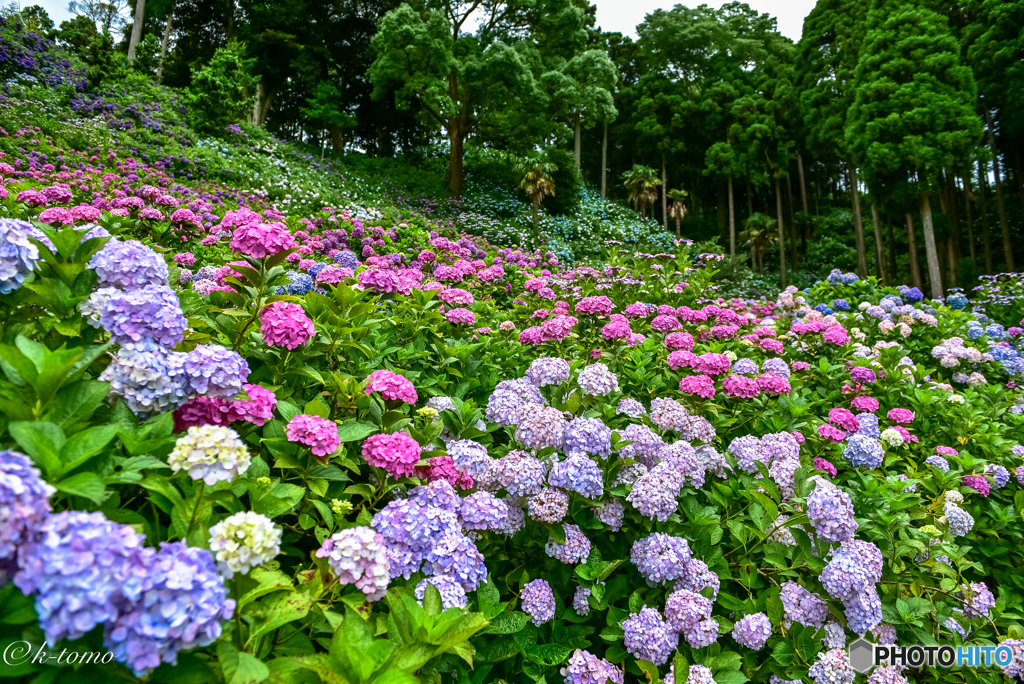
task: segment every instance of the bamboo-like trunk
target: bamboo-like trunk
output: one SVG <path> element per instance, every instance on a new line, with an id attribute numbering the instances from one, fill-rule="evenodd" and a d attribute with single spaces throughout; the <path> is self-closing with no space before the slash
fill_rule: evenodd
<path id="1" fill-rule="evenodd" d="M 885 272 L 887 279 L 884 284 L 889 285 L 900 282 L 896 257 L 895 234 L 893 223 L 887 213 L 886 220 L 886 226 L 888 242 L 888 250 L 889 258 L 888 267 Z"/>
<path id="2" fill-rule="evenodd" d="M 798 150 L 796 156 L 799 179 L 802 204 L 802 209 L 805 214 L 809 214 L 808 205 L 807 189 L 806 187 L 804 169 L 801 155 Z"/>
<path id="3" fill-rule="evenodd" d="M 976 270 L 977 267 L 977 260 L 974 234 L 973 229 L 972 192 L 971 188 L 970 173 L 964 179 L 964 193 L 966 220 L 969 245 L 969 254 L 973 265 Z"/>
<path id="4" fill-rule="evenodd" d="M 921 192 L 919 195 L 920 211 L 922 219 L 926 253 L 926 257 L 931 285 L 932 299 L 938 299 L 942 298 L 944 290 L 942 286 L 941 274 L 935 238 L 930 198 L 927 192 Z"/>
<path id="5" fill-rule="evenodd" d="M 786 196 L 786 201 L 788 208 L 788 215 L 790 226 L 791 254 L 791 263 L 790 267 L 795 273 L 799 268 L 799 259 L 797 237 L 797 228 L 794 214 L 792 184 L 792 177 L 787 173 Z"/>
<path id="6" fill-rule="evenodd" d="M 979 160 L 978 164 L 979 172 L 979 200 L 981 215 L 983 239 L 983 243 L 985 258 L 985 274 L 992 274 L 994 270 L 993 263 L 993 256 L 991 246 L 991 237 L 987 206 L 987 165 Z"/>
<path id="7" fill-rule="evenodd" d="M 872 202 L 871 207 L 872 218 L 876 245 L 876 271 L 877 275 L 886 286 L 890 283 L 886 273 L 879 217 L 876 204 Z"/>
<path id="8" fill-rule="evenodd" d="M 601 173 L 601 199 L 606 200 L 607 157 L 608 125 L 606 121 L 603 126 L 602 154 Z"/>
<path id="9" fill-rule="evenodd" d="M 777 211 L 778 236 L 779 244 L 780 266 L 780 274 L 781 286 L 784 290 L 788 285 L 788 276 L 786 266 L 785 241 L 785 229 L 783 215 L 782 196 L 778 176 L 775 180 L 776 205 Z"/>
<path id="10" fill-rule="evenodd" d="M 736 234 L 735 215 L 734 198 L 733 179 L 731 171 L 727 176 L 728 194 L 729 225 L 730 257 L 735 257 L 736 253 Z"/>
<path id="11" fill-rule="evenodd" d="M 914 286 L 923 291 L 923 283 L 918 258 L 916 242 L 916 232 L 912 215 L 908 212 L 906 216 L 908 243 L 908 248 L 912 282 Z"/>
<path id="12" fill-rule="evenodd" d="M 857 173 L 855 167 L 851 164 L 849 170 L 849 175 L 850 187 L 852 195 L 853 215 L 855 234 L 857 257 L 857 266 L 858 274 L 862 279 L 867 277 L 866 247 L 865 243 L 861 212 Z"/>
<path id="13" fill-rule="evenodd" d="M 172 27 L 174 9 L 173 4 L 170 10 L 169 9 L 164 29 L 162 39 L 160 56 L 157 71 L 157 82 L 161 83 L 164 64 L 169 44 L 169 40 Z"/>
<path id="14" fill-rule="evenodd" d="M 134 62 L 136 58 L 136 48 L 141 39 L 143 27 L 146 0 L 137 0 L 133 26 L 129 42 L 127 56 L 128 62 Z"/>
<path id="15" fill-rule="evenodd" d="M 1006 272 L 1015 272 L 1012 247 L 1010 239 L 1005 201 L 1003 193 L 998 155 L 998 151 L 995 142 L 991 112 L 986 107 L 985 114 L 987 119 L 989 144 L 993 155 L 993 167 L 997 201 L 1006 266 L 1005 267 Z"/>
<path id="16" fill-rule="evenodd" d="M 667 173 L 665 152 L 662 152 L 662 178 L 661 199 L 661 203 L 663 222 L 663 226 L 666 231 L 668 230 L 667 199 L 667 192 L 668 188 L 667 181 Z"/>

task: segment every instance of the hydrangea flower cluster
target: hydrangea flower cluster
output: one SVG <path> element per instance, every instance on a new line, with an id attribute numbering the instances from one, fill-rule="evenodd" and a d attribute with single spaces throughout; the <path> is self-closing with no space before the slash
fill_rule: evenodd
<path id="1" fill-rule="evenodd" d="M 375 392 L 388 400 L 414 404 L 419 400 L 415 387 L 411 381 L 387 369 L 380 369 L 367 376 L 365 393 L 369 395 Z"/>
<path id="2" fill-rule="evenodd" d="M 555 602 L 552 590 L 547 581 L 537 578 L 525 584 L 520 594 L 520 598 L 523 611 L 529 615 L 532 623 L 539 626 L 553 619 L 555 611 Z"/>
<path id="3" fill-rule="evenodd" d="M 627 651 L 636 658 L 646 660 L 660 666 L 667 662 L 677 648 L 679 635 L 665 621 L 658 610 L 644 606 L 640 612 L 629 616 L 622 624 L 624 635 L 624 645 Z"/>
<path id="4" fill-rule="evenodd" d="M 525 377 L 534 385 L 539 388 L 551 385 L 558 385 L 568 381 L 570 374 L 570 366 L 568 361 L 555 357 L 541 357 L 531 362 Z"/>
<path id="5" fill-rule="evenodd" d="M 602 363 L 594 363 L 584 368 L 577 377 L 577 382 L 585 395 L 602 397 L 619 390 L 618 380 L 616 375 L 610 372 L 607 366 Z"/>
<path id="6" fill-rule="evenodd" d="M 391 578 L 391 568 L 384 537 L 371 528 L 362 526 L 345 529 L 326 539 L 316 553 L 316 557 L 328 559 L 328 563 L 337 576 L 341 584 L 353 584 L 364 593 L 369 601 L 377 601 L 384 597 Z"/>
<path id="7" fill-rule="evenodd" d="M 34 237 L 34 226 L 24 221 L 7 218 L 0 218 L 0 293 L 7 294 L 20 288 L 26 280 L 30 278 L 39 257 L 38 247 L 29 238 Z"/>
<path id="8" fill-rule="evenodd" d="M 603 480 L 603 474 L 597 463 L 582 453 L 573 453 L 563 460 L 553 464 L 547 480 L 551 486 L 575 492 L 586 498 L 593 499 L 599 498 L 604 493 Z"/>
<path id="9" fill-rule="evenodd" d="M 566 539 L 564 544 L 549 539 L 545 547 L 547 555 L 566 564 L 584 563 L 590 555 L 591 542 L 581 531 L 577 525 L 565 524 L 563 527 Z"/>
<path id="10" fill-rule="evenodd" d="M 168 465 L 174 473 L 184 469 L 193 480 L 203 480 L 208 486 L 220 481 L 230 481 L 247 470 L 251 462 L 251 457 L 248 450 L 238 435 L 233 429 L 217 425 L 190 426 L 185 434 L 179 437 L 167 459 Z"/>
<path id="11" fill-rule="evenodd" d="M 422 604 L 428 583 L 432 584 L 439 592 L 442 604 L 442 609 L 446 610 L 450 608 L 465 608 L 468 600 L 465 590 L 455 579 L 442 575 L 427 577 L 420 581 L 415 588 L 414 593 L 418 601 Z"/>
<path id="12" fill-rule="evenodd" d="M 298 414 L 291 419 L 286 427 L 286 436 L 288 440 L 309 446 L 314 456 L 323 457 L 328 456 L 338 449 L 341 445 L 337 426 L 334 422 L 322 417 L 304 414 Z"/>
<path id="13" fill-rule="evenodd" d="M 225 518 L 210 528 L 210 549 L 214 554 L 224 578 L 231 579 L 235 573 L 246 574 L 253 568 L 273 560 L 280 552 L 282 530 L 264 515 L 249 511 L 243 511 Z"/>
<path id="14" fill-rule="evenodd" d="M 414 439 L 404 432 L 391 434 L 379 433 L 371 436 L 363 442 L 362 453 L 367 462 L 371 465 L 382 468 L 396 478 L 408 476 L 413 474 L 421 456 L 421 447 Z M 331 423 L 335 439 L 338 439 L 336 426 Z M 459 467 L 458 459 L 454 459 L 455 466 Z"/>
<path id="15" fill-rule="evenodd" d="M 760 650 L 765 646 L 772 633 L 772 627 L 768 616 L 764 613 L 755 613 L 746 616 L 734 623 L 732 634 L 737 643 L 753 650 Z"/>
<path id="16" fill-rule="evenodd" d="M 283 347 L 290 351 L 304 344 L 314 337 L 315 331 L 314 325 L 300 305 L 295 303 L 282 301 L 275 301 L 268 305 L 260 312 L 261 332 L 264 342 L 269 346 Z"/>
<path id="17" fill-rule="evenodd" d="M 848 494 L 840 490 L 837 486 L 820 476 L 814 476 L 808 479 L 815 482 L 815 488 L 807 498 L 807 516 L 817 535 L 823 540 L 830 543 L 851 541 L 858 525 L 854 519 L 852 502 Z"/>
<path id="18" fill-rule="evenodd" d="M 40 472 L 26 455 L 6 449 L 0 453 L 0 586 L 6 585 L 10 580 L 15 566 L 18 547 L 31 539 L 36 529 L 45 521 L 51 510 L 48 500 L 57 490 L 41 479 Z"/>
<path id="19" fill-rule="evenodd" d="M 692 556 L 687 539 L 676 537 L 661 533 L 655 533 L 634 542 L 629 557 L 650 587 L 669 581 L 676 580 L 684 576 Z"/>
<path id="20" fill-rule="evenodd" d="M 569 659 L 566 666 L 559 671 L 564 679 L 564 684 L 623 684 L 623 674 L 621 670 L 606 660 L 597 657 L 585 650 L 577 649 Z"/>

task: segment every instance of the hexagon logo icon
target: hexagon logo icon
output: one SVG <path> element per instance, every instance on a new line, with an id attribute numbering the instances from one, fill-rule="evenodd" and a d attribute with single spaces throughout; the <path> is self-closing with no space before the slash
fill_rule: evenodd
<path id="1" fill-rule="evenodd" d="M 871 669 L 874 664 L 874 645 L 863 639 L 858 639 L 849 645 L 848 649 L 851 667 L 857 672 L 864 673 Z"/>

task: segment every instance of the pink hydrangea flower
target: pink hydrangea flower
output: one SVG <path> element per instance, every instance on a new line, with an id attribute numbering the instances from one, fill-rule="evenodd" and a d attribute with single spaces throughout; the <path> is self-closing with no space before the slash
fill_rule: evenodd
<path id="1" fill-rule="evenodd" d="M 757 378 L 758 387 L 765 393 L 773 396 L 788 395 L 791 391 L 791 385 L 787 379 L 772 373 L 765 373 Z"/>
<path id="2" fill-rule="evenodd" d="M 694 375 L 684 377 L 680 382 L 680 392 L 689 395 L 699 396 L 705 399 L 711 399 L 716 393 L 713 380 L 709 377 L 705 375 Z"/>
<path id="3" fill-rule="evenodd" d="M 850 338 L 848 333 L 844 327 L 837 325 L 829 327 L 824 333 L 823 336 L 824 341 L 837 346 L 844 346 L 850 342 Z"/>
<path id="4" fill-rule="evenodd" d="M 962 478 L 962 484 L 976 491 L 985 497 L 989 496 L 990 490 L 990 486 L 987 480 L 984 476 L 966 476 Z"/>
<path id="5" fill-rule="evenodd" d="M 295 247 L 294 238 L 283 224 L 276 223 L 260 224 L 253 223 L 240 226 L 234 230 L 230 246 L 231 250 L 256 258 L 260 258 L 276 254 L 281 251 Z"/>
<path id="6" fill-rule="evenodd" d="M 346 278 L 354 277 L 354 271 L 348 268 L 334 266 L 330 266 L 320 271 L 315 278 L 317 282 L 323 284 L 329 284 L 333 285 L 342 282 Z"/>
<path id="7" fill-rule="evenodd" d="M 678 318 L 673 315 L 657 315 L 651 323 L 651 327 L 653 330 L 661 332 L 675 330 L 681 328 L 682 326 Z"/>
<path id="8" fill-rule="evenodd" d="M 805 443 L 806 439 L 802 433 L 798 431 L 792 431 L 791 433 L 796 441 L 801 444 Z"/>
<path id="9" fill-rule="evenodd" d="M 445 480 L 455 488 L 466 490 L 471 489 L 474 483 L 471 475 L 456 468 L 452 456 L 437 456 L 428 459 L 429 466 L 420 466 L 415 468 L 415 476 L 430 482 L 441 479 Z"/>
<path id="10" fill-rule="evenodd" d="M 232 401 L 230 409 L 237 420 L 244 420 L 259 426 L 263 426 L 267 420 L 272 419 L 277 400 L 275 392 L 254 384 L 247 384 L 242 387 L 249 399 L 241 399 Z"/>
<path id="11" fill-rule="evenodd" d="M 278 346 L 291 350 L 306 343 L 313 338 L 315 331 L 313 323 L 308 317 L 301 306 L 292 302 L 276 301 L 264 308 L 260 314 L 261 324 L 261 332 L 265 343 L 269 346 Z"/>
<path id="12" fill-rule="evenodd" d="M 935 451 L 937 455 L 959 456 L 959 452 L 955 449 L 950 447 L 940 445 L 935 447 Z"/>
<path id="13" fill-rule="evenodd" d="M 471 325 L 475 323 L 476 317 L 472 311 L 461 307 L 459 308 L 451 309 L 444 314 L 447 321 L 454 324 L 463 325 Z"/>
<path id="14" fill-rule="evenodd" d="M 73 225 L 74 219 L 70 211 L 62 207 L 51 207 L 42 211 L 38 218 L 40 222 L 50 225 Z"/>
<path id="15" fill-rule="evenodd" d="M 872 413 L 880 408 L 877 400 L 868 396 L 856 396 L 851 402 L 851 406 L 859 412 L 864 413 Z"/>
<path id="16" fill-rule="evenodd" d="M 759 342 L 759 347 L 763 350 L 772 352 L 778 354 L 782 354 L 784 351 L 784 346 L 782 342 L 778 340 L 770 338 L 762 338 Z"/>
<path id="17" fill-rule="evenodd" d="M 915 415 L 913 412 L 907 409 L 897 408 L 893 408 L 887 414 L 887 418 L 899 424 L 908 424 L 914 421 Z"/>
<path id="18" fill-rule="evenodd" d="M 819 426 L 817 431 L 820 437 L 829 441 L 838 443 L 845 439 L 845 433 L 837 428 L 826 423 Z"/>
<path id="19" fill-rule="evenodd" d="M 575 306 L 575 312 L 579 314 L 602 315 L 609 315 L 614 308 L 614 305 L 608 297 L 604 296 L 594 296 L 581 299 Z"/>
<path id="20" fill-rule="evenodd" d="M 836 467 L 830 462 L 822 458 L 815 458 L 813 462 L 814 468 L 824 471 L 832 477 L 835 477 L 837 473 Z"/>
<path id="21" fill-rule="evenodd" d="M 174 255 L 173 259 L 179 266 L 190 267 L 196 263 L 196 256 L 190 252 L 182 252 Z"/>
<path id="22" fill-rule="evenodd" d="M 723 379 L 722 388 L 724 394 L 731 397 L 748 398 L 756 398 L 760 393 L 759 385 L 757 380 L 742 375 L 730 374 Z"/>
<path id="23" fill-rule="evenodd" d="M 690 351 L 681 349 L 671 352 L 667 359 L 667 363 L 672 369 L 677 370 L 680 368 L 694 368 L 698 362 L 698 357 Z"/>
<path id="24" fill-rule="evenodd" d="M 337 425 L 332 421 L 322 417 L 300 414 L 293 417 L 286 427 L 286 436 L 288 440 L 310 446 L 313 454 L 319 457 L 328 456 L 339 448 L 341 443 L 338 434 Z"/>
<path id="25" fill-rule="evenodd" d="M 627 318 L 644 318 L 649 314 L 647 306 L 641 303 L 633 303 L 626 306 L 624 313 Z"/>
<path id="26" fill-rule="evenodd" d="M 697 372 L 708 375 L 719 375 L 727 373 L 731 367 L 731 362 L 727 356 L 723 354 L 718 354 L 708 352 L 697 357 L 697 361 L 693 367 Z"/>
<path id="27" fill-rule="evenodd" d="M 810 364 L 806 362 L 800 361 L 794 361 L 791 365 L 793 371 L 804 371 L 810 369 Z"/>
<path id="28" fill-rule="evenodd" d="M 601 329 L 601 333 L 605 340 L 626 339 L 632 332 L 628 320 L 623 318 L 613 320 L 608 323 Z"/>
<path id="29" fill-rule="evenodd" d="M 382 468 L 394 477 L 400 477 L 412 475 L 420 459 L 421 451 L 420 445 L 410 436 L 403 432 L 391 434 L 380 433 L 371 436 L 363 444 L 362 453 L 367 462 L 374 466 Z"/>
<path id="30" fill-rule="evenodd" d="M 847 431 L 852 433 L 857 432 L 860 428 L 860 423 L 854 414 L 846 409 L 837 407 L 830 410 L 828 415 L 828 419 L 830 423 Z"/>
<path id="31" fill-rule="evenodd" d="M 379 369 L 367 376 L 365 393 L 368 395 L 374 392 L 380 393 L 385 399 L 414 404 L 418 401 L 418 396 L 412 381 L 387 369 Z"/>
<path id="32" fill-rule="evenodd" d="M 694 346 L 694 338 L 690 333 L 684 332 L 672 332 L 665 336 L 665 344 L 668 349 L 691 351 Z"/>

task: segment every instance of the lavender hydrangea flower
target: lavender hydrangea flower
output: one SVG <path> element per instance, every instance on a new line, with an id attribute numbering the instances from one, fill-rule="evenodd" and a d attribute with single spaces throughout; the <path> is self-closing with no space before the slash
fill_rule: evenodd
<path id="1" fill-rule="evenodd" d="M 698 623 L 695 628 L 681 634 L 690 647 L 695 649 L 704 648 L 716 642 L 718 638 L 718 632 L 719 626 L 717 621 L 713 618 L 708 618 Z"/>
<path id="2" fill-rule="evenodd" d="M 114 653 L 115 660 L 126 664 L 138 677 L 163 663 L 175 665 L 180 651 L 211 644 L 221 636 L 221 621 L 230 619 L 235 609 L 235 601 L 229 598 L 224 579 L 217 572 L 213 557 L 208 550 L 190 547 L 183 542 L 162 542 L 159 552 L 145 554 L 146 564 L 141 591 L 138 598 L 127 597 L 116 620 L 105 625 L 104 645 Z"/>
<path id="3" fill-rule="evenodd" d="M 760 462 L 766 465 L 768 464 L 768 456 L 762 451 L 760 439 L 753 435 L 745 435 L 734 438 L 727 449 L 737 460 L 737 465 L 746 472 L 755 473 L 759 471 L 755 463 Z"/>
<path id="4" fill-rule="evenodd" d="M 762 364 L 761 369 L 762 373 L 771 373 L 785 379 L 791 378 L 791 370 L 785 360 L 776 357 L 768 359 Z"/>
<path id="5" fill-rule="evenodd" d="M 854 518 L 854 512 L 850 497 L 835 485 L 821 476 L 814 476 L 808 479 L 815 482 L 815 488 L 807 498 L 807 515 L 814 530 L 818 537 L 829 543 L 851 541 L 858 526 Z"/>
<path id="6" fill-rule="evenodd" d="M 907 678 L 894 667 L 886 666 L 882 666 L 874 669 L 868 678 L 867 684 L 908 684 Z"/>
<path id="7" fill-rule="evenodd" d="M 630 615 L 622 624 L 624 635 L 624 645 L 627 651 L 637 659 L 647 660 L 659 666 L 667 662 L 678 646 L 678 634 L 664 620 L 658 610 L 644 606 L 639 613 Z"/>
<path id="8" fill-rule="evenodd" d="M 160 348 L 172 349 L 181 341 L 188 324 L 183 314 L 177 295 L 167 285 L 149 285 L 142 288 L 129 291 L 112 293 L 103 305 L 99 320 L 101 327 L 111 335 L 111 339 L 125 350 L 144 351 Z"/>
<path id="9" fill-rule="evenodd" d="M 40 473 L 27 456 L 13 450 L 0 451 L 0 586 L 6 585 L 10 581 L 14 571 L 18 547 L 34 538 L 37 530 L 49 516 L 51 508 L 48 500 L 57 490 L 41 479 Z"/>
<path id="10" fill-rule="evenodd" d="M 409 491 L 407 501 L 417 504 L 421 507 L 435 507 L 453 513 L 459 513 L 463 500 L 456 492 L 452 484 L 445 479 L 439 479 L 417 487 Z"/>
<path id="11" fill-rule="evenodd" d="M 780 598 L 783 605 L 784 613 L 783 625 L 788 628 L 795 622 L 808 627 L 819 628 L 824 624 L 828 616 L 828 606 L 822 598 L 793 581 L 787 581 L 781 585 Z"/>
<path id="12" fill-rule="evenodd" d="M 772 627 L 767 614 L 758 612 L 746 616 L 734 623 L 732 634 L 737 643 L 755 651 L 763 648 L 772 634 Z"/>
<path id="13" fill-rule="evenodd" d="M 823 644 L 826 649 L 845 649 L 847 641 L 845 629 L 838 623 L 834 621 L 827 621 L 824 627 Z"/>
<path id="14" fill-rule="evenodd" d="M 432 551 L 434 544 L 461 536 L 461 527 L 455 512 L 432 506 L 426 506 L 408 499 L 397 499 L 390 502 L 374 516 L 371 522 L 372 527 L 383 536 L 387 546 L 387 558 L 392 579 L 402 576 L 407 579 L 415 572 L 419 571 L 425 556 Z"/>
<path id="15" fill-rule="evenodd" d="M 858 433 L 850 436 L 843 454 L 844 459 L 855 467 L 862 467 L 871 469 L 880 467 L 884 458 L 884 451 L 881 445 L 876 439 Z"/>
<path id="16" fill-rule="evenodd" d="M 584 368 L 578 375 L 577 382 L 585 395 L 602 397 L 619 390 L 617 376 L 609 371 L 608 367 L 602 363 L 594 363 Z"/>
<path id="17" fill-rule="evenodd" d="M 991 476 L 996 488 L 1003 488 L 1008 484 L 1010 477 L 1009 471 L 1004 466 L 996 464 L 991 464 L 986 467 L 986 474 Z"/>
<path id="18" fill-rule="evenodd" d="M 568 381 L 570 374 L 570 363 L 564 359 L 553 357 L 543 357 L 534 360 L 527 371 L 525 378 L 538 388 L 550 385 L 558 385 Z"/>
<path id="19" fill-rule="evenodd" d="M 950 534 L 954 537 L 962 537 L 967 535 L 971 530 L 975 524 L 975 520 L 972 515 L 952 502 L 948 500 L 944 505 L 944 515 L 948 522 Z"/>
<path id="20" fill-rule="evenodd" d="M 858 421 L 859 427 L 856 434 L 876 440 L 878 440 L 881 434 L 878 423 L 878 417 L 872 413 L 861 413 L 856 416 Z"/>
<path id="21" fill-rule="evenodd" d="M 127 290 L 140 289 L 151 285 L 160 286 L 169 286 L 168 268 L 163 257 L 136 239 L 123 242 L 111 238 L 92 258 L 88 266 L 97 272 L 99 286 L 112 286 Z"/>
<path id="22" fill-rule="evenodd" d="M 636 419 L 646 414 L 647 410 L 642 403 L 634 399 L 627 397 L 620 399 L 617 405 L 617 413 L 625 415 L 631 418 Z"/>
<path id="23" fill-rule="evenodd" d="M 678 497 L 683 484 L 683 477 L 673 470 L 671 465 L 665 464 L 659 464 L 648 473 L 637 479 L 633 484 L 632 489 L 627 497 L 627 501 L 637 509 L 643 516 L 664 522 L 678 509 Z"/>
<path id="24" fill-rule="evenodd" d="M 534 496 L 540 492 L 543 487 L 546 476 L 545 466 L 540 460 L 522 451 L 511 451 L 499 460 L 496 475 L 498 485 L 503 488 L 514 498 L 529 497 Z"/>
<path id="25" fill-rule="evenodd" d="M 471 539 L 462 534 L 451 534 L 436 540 L 424 556 L 424 569 L 429 574 L 440 574 L 447 575 L 459 582 L 466 591 L 474 591 L 487 577 L 488 573 L 484 558 Z"/>
<path id="26" fill-rule="evenodd" d="M 686 566 L 683 576 L 675 584 L 675 590 L 686 589 L 696 593 L 702 593 L 704 589 L 708 588 L 712 589 L 712 598 L 716 598 L 720 588 L 720 578 L 712 571 L 708 567 L 704 561 L 694 558 Z"/>
<path id="27" fill-rule="evenodd" d="M 516 439 L 529 449 L 542 449 L 548 447 L 559 449 L 563 447 L 565 433 L 568 422 L 560 411 L 552 407 L 537 407 L 536 409 L 524 413 L 520 416 L 515 435 Z"/>
<path id="28" fill-rule="evenodd" d="M 144 537 L 127 526 L 111 522 L 101 513 L 69 511 L 52 515 L 37 528 L 37 537 L 19 547 L 18 558 L 19 571 L 14 578 L 14 584 L 26 595 L 36 594 L 35 607 L 48 643 L 52 646 L 62 639 L 78 639 L 98 625 L 114 620 L 119 614 L 118 601 L 123 595 L 136 600 L 143 586 L 145 572 L 141 572 Z"/>
<path id="29" fill-rule="evenodd" d="M 555 611 L 555 602 L 553 593 L 547 581 L 538 578 L 531 581 L 524 586 L 520 596 L 523 611 L 529 615 L 533 624 L 539 626 L 553 619 Z"/>
<path id="30" fill-rule="evenodd" d="M 650 468 L 654 467 L 659 457 L 661 450 L 664 445 L 664 440 L 645 424 L 631 424 L 619 433 L 621 442 L 632 442 L 619 448 L 619 457 L 631 459 Z"/>
<path id="31" fill-rule="evenodd" d="M 573 608 L 576 613 L 581 616 L 585 616 L 589 615 L 591 609 L 588 600 L 593 591 L 589 587 L 577 586 L 573 598 Z"/>
<path id="32" fill-rule="evenodd" d="M 964 612 L 968 618 L 981 618 L 987 616 L 991 608 L 995 606 L 996 602 L 995 597 L 984 582 L 970 583 L 969 588 L 965 585 L 961 585 L 960 595 L 967 597 Z"/>
<path id="33" fill-rule="evenodd" d="M 448 576 L 439 575 L 426 578 L 420 581 L 415 588 L 414 592 L 417 600 L 422 604 L 428 583 L 433 585 L 438 589 L 442 604 L 442 609 L 446 610 L 453 607 L 465 608 L 468 601 L 466 593 L 460 583 Z"/>
<path id="34" fill-rule="evenodd" d="M 129 409 L 141 418 L 174 410 L 190 399 L 192 392 L 184 368 L 185 354 L 160 350 L 137 352 L 122 349 L 113 358 L 112 362 L 100 375 L 99 379 L 110 383 L 110 398 L 123 398 Z"/>
<path id="35" fill-rule="evenodd" d="M 740 358 L 732 366 L 733 373 L 744 375 L 754 375 L 758 373 L 759 369 L 757 364 L 754 360 L 747 358 Z"/>
<path id="36" fill-rule="evenodd" d="M 883 562 L 881 553 L 874 544 L 861 540 L 852 540 L 842 543 L 840 547 L 832 551 L 831 558 L 821 574 L 821 582 L 830 595 L 837 599 L 846 599 L 863 592 L 881 580 Z"/>
<path id="37" fill-rule="evenodd" d="M 874 586 L 869 586 L 863 590 L 843 600 L 848 627 L 853 632 L 862 636 L 868 631 L 878 625 L 882 620 L 882 609 L 880 599 Z"/>
<path id="38" fill-rule="evenodd" d="M 7 294 L 20 288 L 25 281 L 30 277 L 39 258 L 38 246 L 29 239 L 35 227 L 24 221 L 14 219 L 2 218 L 0 222 L 0 293 Z"/>
<path id="39" fill-rule="evenodd" d="M 931 466 L 935 467 L 944 472 L 949 472 L 950 468 L 948 461 L 940 455 L 932 455 L 925 459 L 924 463 Z"/>
<path id="40" fill-rule="evenodd" d="M 560 672 L 564 679 L 564 684 L 623 684 L 623 673 L 614 665 L 584 650 L 577 649 L 569 659 L 566 667 L 562 668 Z"/>
<path id="41" fill-rule="evenodd" d="M 819 653 L 815 662 L 810 668 L 808 673 L 814 684 L 853 684 L 856 673 L 851 667 L 848 653 L 844 650 L 835 649 Z"/>
<path id="42" fill-rule="evenodd" d="M 660 429 L 664 431 L 672 430 L 677 431 L 685 430 L 689 425 L 689 413 L 683 405 L 671 398 L 656 398 L 651 401 L 650 419 Z"/>
<path id="43" fill-rule="evenodd" d="M 650 586 L 677 579 L 684 576 L 687 565 L 691 559 L 691 552 L 687 540 L 681 537 L 676 537 L 661 533 L 655 533 L 634 542 L 631 550 L 630 559 Z"/>
<path id="44" fill-rule="evenodd" d="M 529 499 L 528 506 L 529 517 L 535 520 L 552 524 L 560 522 L 568 512 L 569 500 L 569 494 L 557 488 L 545 487 L 535 496 Z"/>
<path id="45" fill-rule="evenodd" d="M 472 476 L 474 481 L 487 479 L 493 460 L 489 455 L 486 447 L 472 440 L 460 440 L 447 443 L 447 451 L 457 469 Z"/>
<path id="46" fill-rule="evenodd" d="M 670 594 L 666 600 L 665 611 L 666 621 L 671 628 L 680 633 L 685 633 L 697 629 L 699 623 L 711 617 L 711 613 L 713 604 L 711 600 L 697 593 L 684 589 L 677 589 Z"/>
<path id="47" fill-rule="evenodd" d="M 489 398 L 485 413 L 487 420 L 503 426 L 509 426 L 517 424 L 521 413 L 527 406 L 546 406 L 546 401 L 538 388 L 525 378 L 514 379 L 500 382 Z"/>
<path id="48" fill-rule="evenodd" d="M 551 486 L 575 492 L 589 499 L 598 499 L 603 493 L 603 474 L 598 464 L 582 453 L 570 454 L 564 461 L 554 463 L 548 477 L 548 481 Z"/>
<path id="49" fill-rule="evenodd" d="M 483 491 L 477 491 L 462 499 L 462 503 L 459 512 L 459 519 L 464 529 L 473 530 L 490 530 L 495 531 L 502 530 L 506 526 L 508 514 L 508 508 L 506 504 L 489 492 Z"/>
<path id="50" fill-rule="evenodd" d="M 575 417 L 567 426 L 565 432 L 563 449 L 568 453 L 579 452 L 592 455 L 607 456 L 611 454 L 611 431 L 600 418 Z"/>
<path id="51" fill-rule="evenodd" d="M 594 507 L 593 512 L 596 518 L 601 522 L 608 526 L 613 532 L 621 529 L 623 521 L 624 512 L 624 508 L 621 502 L 613 500 Z"/>
<path id="52" fill-rule="evenodd" d="M 194 393 L 211 397 L 233 398 L 240 393 L 250 373 L 248 363 L 238 353 L 218 345 L 198 345 L 194 350 L 186 354 L 183 366 L 185 372 L 189 379 L 190 386 Z"/>
<path id="53" fill-rule="evenodd" d="M 563 527 L 566 539 L 564 544 L 558 543 L 551 539 L 546 543 L 545 550 L 547 555 L 566 564 L 584 563 L 590 555 L 591 541 L 582 533 L 577 525 L 565 524 Z"/>

